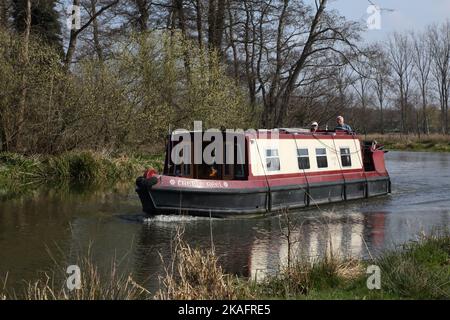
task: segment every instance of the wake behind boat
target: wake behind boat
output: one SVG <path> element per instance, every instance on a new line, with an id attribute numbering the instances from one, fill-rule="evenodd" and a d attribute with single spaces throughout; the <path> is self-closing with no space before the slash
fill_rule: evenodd
<path id="1" fill-rule="evenodd" d="M 143 211 L 149 214 L 184 214 L 219 217 L 252 214 L 263 214 L 284 209 L 302 208 L 318 204 L 330 203 L 385 195 L 390 192 L 390 179 L 385 166 L 383 148 L 374 142 L 363 142 L 355 134 L 344 131 L 319 131 L 312 133 L 304 129 L 285 129 L 247 131 L 236 134 L 234 139 L 223 144 L 223 155 L 234 161 L 212 163 L 189 161 L 180 162 L 173 159 L 174 150 L 180 142 L 179 132 L 173 132 L 167 145 L 165 162 L 163 174 L 159 174 L 154 170 L 148 170 L 136 182 L 136 190 L 142 203 Z M 188 154 L 188 160 L 194 158 L 194 143 L 183 146 L 181 156 Z M 187 132 L 191 138 L 204 132 Z M 202 142 L 201 151 L 207 150 L 208 145 Z"/>

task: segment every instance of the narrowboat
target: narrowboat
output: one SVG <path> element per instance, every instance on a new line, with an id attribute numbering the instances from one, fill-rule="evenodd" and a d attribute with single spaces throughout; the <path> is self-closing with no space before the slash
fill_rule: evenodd
<path id="1" fill-rule="evenodd" d="M 136 190 L 142 203 L 143 211 L 150 215 L 165 214 L 182 214 L 219 217 L 243 215 L 265 214 L 287 209 L 295 209 L 322 204 L 381 196 L 390 193 L 391 185 L 384 159 L 385 148 L 374 141 L 362 141 L 358 135 L 344 131 L 321 131 L 311 132 L 305 129 L 289 128 L 266 130 L 250 130 L 233 133 L 229 139 L 228 131 L 220 131 L 213 140 L 210 133 L 206 140 L 207 131 L 173 132 L 169 135 L 166 151 L 164 170 L 161 174 L 152 169 L 147 170 L 136 182 Z M 219 152 L 216 147 L 212 153 L 213 160 L 206 161 L 202 156 L 212 149 L 208 142 L 218 140 L 223 137 Z M 227 160 L 216 161 L 219 155 Z M 176 158 L 182 157 L 182 161 Z"/>

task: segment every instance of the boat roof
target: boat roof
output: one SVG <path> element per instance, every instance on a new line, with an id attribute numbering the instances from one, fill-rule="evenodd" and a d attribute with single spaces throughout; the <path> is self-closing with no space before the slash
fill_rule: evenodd
<path id="1" fill-rule="evenodd" d="M 357 134 L 356 133 L 343 130 L 318 130 L 314 133 L 309 130 L 311 129 L 299 128 L 276 128 L 274 129 L 254 129 L 230 131 L 221 130 L 219 131 L 225 132 L 229 132 L 236 135 L 243 134 L 250 137 L 270 137 L 278 135 L 280 136 L 286 137 L 288 136 L 292 138 L 294 136 L 329 136 L 347 137 L 351 137 Z M 171 135 L 190 133 L 204 133 L 209 131 L 201 130 L 174 130 Z"/>

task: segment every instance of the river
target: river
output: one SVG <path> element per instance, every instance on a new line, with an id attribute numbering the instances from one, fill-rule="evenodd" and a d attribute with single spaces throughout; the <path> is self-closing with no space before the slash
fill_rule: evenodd
<path id="1" fill-rule="evenodd" d="M 132 184 L 105 191 L 77 192 L 63 193 L 53 189 L 11 200 L 0 202 L 0 281 L 7 278 L 8 286 L 19 291 L 24 281 L 35 279 L 44 273 L 53 270 L 56 262 L 61 266 L 75 263 L 77 256 L 85 254 L 89 247 L 94 262 L 103 270 L 109 267 L 113 260 L 118 261 L 120 271 L 132 273 L 134 279 L 154 291 L 158 286 L 158 276 L 163 275 L 164 265 L 162 259 L 167 263 L 171 256 L 171 239 L 180 227 L 184 229 L 184 239 L 192 245 L 207 249 L 213 246 L 225 271 L 243 276 L 261 277 L 277 269 L 287 257 L 286 220 L 284 215 L 275 215 L 258 218 L 217 219 L 160 216 L 151 219 L 142 214 L 139 200 Z M 450 230 L 450 153 L 390 152 L 385 155 L 392 182 L 392 194 L 382 197 L 318 207 L 289 213 L 290 222 L 294 227 L 292 233 L 295 253 L 313 257 L 332 251 L 343 256 L 369 257 L 418 237 L 422 233 L 429 233 L 435 230 Z"/>

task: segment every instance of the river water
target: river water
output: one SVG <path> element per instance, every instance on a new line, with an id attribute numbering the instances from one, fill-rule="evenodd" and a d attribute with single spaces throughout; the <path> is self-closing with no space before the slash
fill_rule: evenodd
<path id="1" fill-rule="evenodd" d="M 213 246 L 225 271 L 243 276 L 261 277 L 276 270 L 286 260 L 288 249 L 286 238 L 286 215 L 275 215 L 258 218 L 218 219 L 160 216 L 151 219 L 142 214 L 139 200 L 132 184 L 105 191 L 92 191 L 64 193 L 53 190 L 37 193 L 17 199 L 0 202 L 0 286 L 6 277 L 8 286 L 18 290 L 24 282 L 55 269 L 55 262 L 62 266 L 75 263 L 76 257 L 90 252 L 94 262 L 102 268 L 108 268 L 114 260 L 118 262 L 120 271 L 133 273 L 133 278 L 154 291 L 158 286 L 158 280 L 171 256 L 171 241 L 179 228 L 184 229 L 184 239 L 192 245 L 207 249 Z M 289 223 L 291 227 L 292 253 L 313 258 L 332 251 L 343 256 L 369 257 L 418 237 L 422 233 L 429 233 L 435 230 L 450 230 L 450 153 L 388 152 L 385 157 L 392 182 L 392 194 L 382 197 L 318 207 L 289 213 Z"/>

